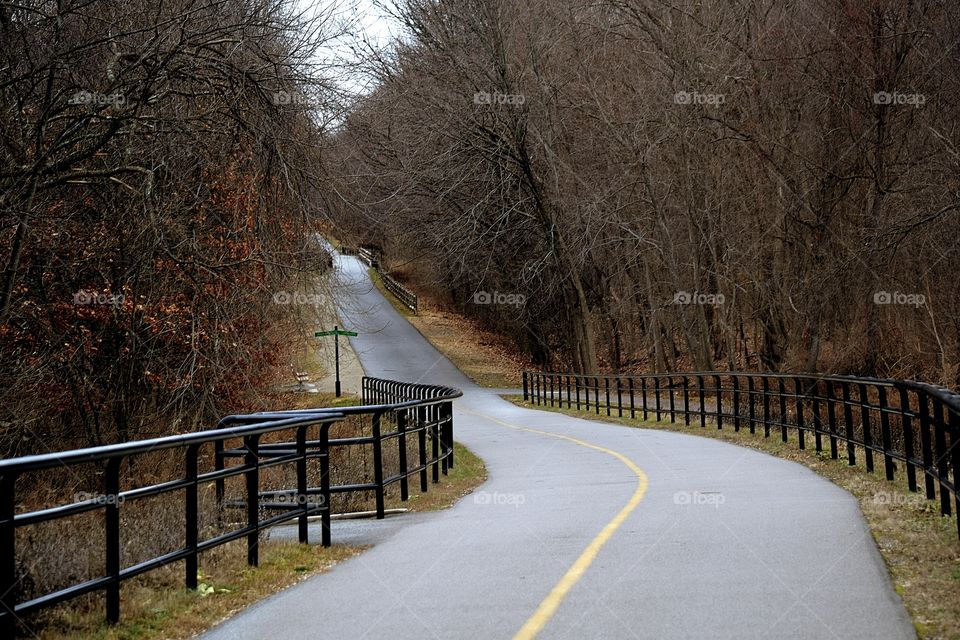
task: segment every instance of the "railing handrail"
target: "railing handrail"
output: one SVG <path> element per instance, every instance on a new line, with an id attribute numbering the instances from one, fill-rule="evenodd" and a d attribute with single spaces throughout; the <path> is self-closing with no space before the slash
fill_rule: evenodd
<path id="1" fill-rule="evenodd" d="M 124 457 L 194 444 L 203 444 L 221 440 L 268 433 L 304 424 L 311 424 L 328 419 L 335 421 L 343 418 L 347 414 L 336 409 L 319 411 L 309 409 L 295 415 L 284 412 L 263 412 L 251 415 L 262 417 L 263 421 L 248 425 L 215 429 L 127 442 L 25 456 L 0 460 L 0 474 L 22 473 L 73 464 L 91 463 L 120 457 Z M 282 415 L 290 415 L 278 420 Z M 246 417 L 241 415 L 228 417 Z"/>
<path id="2" fill-rule="evenodd" d="M 120 614 L 120 585 L 124 580 L 171 563 L 185 561 L 185 581 L 187 588 L 197 588 L 198 553 L 246 537 L 248 564 L 258 565 L 258 538 L 262 529 L 293 520 L 299 521 L 299 542 L 308 543 L 307 518 L 320 515 L 323 546 L 330 546 L 331 494 L 370 490 L 375 496 L 377 518 L 384 518 L 386 486 L 399 482 L 401 500 L 408 500 L 408 476 L 419 475 L 421 492 L 426 492 L 430 470 L 434 484 L 454 466 L 452 401 L 463 393 L 455 388 L 364 377 L 362 383 L 364 405 L 263 412 L 225 416 L 213 429 L 135 441 L 0 460 L 0 637 L 15 637 L 17 617 L 95 591 L 106 591 L 107 620 L 116 623 Z M 105 570 L 98 576 L 25 601 L 19 601 L 16 553 L 17 529 L 104 508 Z M 141 499 L 177 492 L 184 496 L 185 544 L 181 548 L 126 567 L 122 565 L 120 505 L 127 499 Z M 16 480 L 28 473 L 97 462 L 103 467 L 101 499 L 74 497 L 72 501 L 17 513 Z M 198 487 L 215 482 L 218 508 L 239 506 L 225 497 L 225 478 L 244 477 L 246 525 L 200 540 Z M 121 466 L 127 457 L 174 449 L 183 451 L 184 473 L 169 479 L 122 490 Z M 331 447 L 372 446 L 374 480 L 331 487 L 329 468 Z M 280 465 L 296 465 L 297 488 L 261 490 L 259 470 Z M 371 436 L 329 439 L 329 425 L 355 415 L 371 415 Z M 393 440 L 397 443 L 400 472 L 384 474 L 383 446 Z M 199 470 L 201 446 L 213 444 L 213 470 Z M 320 487 L 309 487 L 307 461 L 320 461 Z M 293 441 L 260 443 L 261 435 L 295 431 Z M 419 461 L 411 466 L 407 461 L 407 436 L 417 439 Z M 392 413 L 396 422 L 396 431 L 383 432 L 380 419 Z M 227 441 L 243 440 L 241 447 L 226 450 Z M 279 515 L 262 517 L 260 509 L 280 511 Z M 308 429 L 319 426 L 317 438 L 308 439 Z M 242 458 L 241 465 L 225 466 L 229 458 Z M 295 505 L 279 499 L 296 495 Z M 429 456 L 426 445 L 428 439 L 433 443 Z"/>
<path id="3" fill-rule="evenodd" d="M 543 375 L 566 376 L 585 378 L 607 378 L 611 379 L 680 377 L 707 376 L 732 376 L 792 380 L 799 378 L 803 379 L 879 385 L 895 388 L 903 387 L 926 392 L 936 397 L 960 412 L 960 393 L 942 386 L 921 381 L 911 380 L 840 375 L 836 374 L 763 372 L 747 371 L 684 371 L 657 373 L 629 374 L 600 373 L 594 374 L 579 374 L 571 372 L 523 370 L 523 373 Z"/>

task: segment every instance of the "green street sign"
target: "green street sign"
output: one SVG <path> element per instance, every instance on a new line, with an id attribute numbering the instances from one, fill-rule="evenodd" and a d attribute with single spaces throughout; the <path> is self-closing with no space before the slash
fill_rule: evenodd
<path id="1" fill-rule="evenodd" d="M 321 337 L 334 335 L 338 335 L 351 336 L 356 337 L 358 334 L 355 332 L 346 330 L 334 329 L 336 330 L 315 332 L 315 337 Z"/>
<path id="2" fill-rule="evenodd" d="M 335 325 L 333 330 L 329 331 L 321 331 L 315 332 L 315 337 L 335 336 L 335 365 L 336 369 L 335 388 L 335 393 L 336 397 L 341 397 L 340 363 L 339 336 L 358 336 L 356 332 L 340 329 Z"/>

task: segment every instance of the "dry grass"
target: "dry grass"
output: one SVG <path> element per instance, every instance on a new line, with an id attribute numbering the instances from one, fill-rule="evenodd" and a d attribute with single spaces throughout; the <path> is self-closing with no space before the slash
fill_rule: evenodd
<path id="1" fill-rule="evenodd" d="M 791 441 L 784 444 L 776 433 L 765 439 L 762 433 L 752 434 L 746 429 L 736 432 L 729 426 L 720 431 L 708 421 L 707 428 L 679 423 L 633 420 L 553 407 L 536 406 L 515 397 L 507 397 L 509 401 L 524 407 L 560 412 L 582 418 L 643 428 L 673 431 L 708 437 L 751 448 L 802 464 L 853 494 L 857 499 L 879 549 L 890 571 L 893 583 L 910 613 L 919 637 L 927 639 L 960 638 L 960 548 L 956 519 L 940 516 L 939 501 L 929 501 L 907 491 L 905 475 L 900 471 L 891 483 L 882 476 L 882 459 L 877 466 L 879 473 L 868 474 L 861 466 L 848 466 L 841 445 L 840 460 L 831 460 L 826 437 L 824 441 L 825 451 L 817 453 L 810 437 L 806 451 L 797 448 L 795 434 L 790 433 Z"/>
<path id="2" fill-rule="evenodd" d="M 428 341 L 460 369 L 463 373 L 480 386 L 491 388 L 516 388 L 522 383 L 521 372 L 527 365 L 506 343 L 498 334 L 485 330 L 476 322 L 464 316 L 444 309 L 428 297 L 418 292 L 419 314 L 415 315 L 384 288 L 376 272 L 370 268 L 370 276 L 380 291 L 391 303 Z"/>
<path id="3" fill-rule="evenodd" d="M 177 640 L 189 638 L 213 626 L 260 599 L 327 570 L 340 561 L 359 553 L 363 549 L 345 546 L 321 547 L 269 541 L 261 543 L 261 565 L 255 568 L 246 566 L 246 547 L 244 541 L 237 541 L 203 554 L 200 575 L 200 587 L 196 592 L 182 588 L 182 565 L 178 563 L 126 583 L 122 587 L 121 622 L 113 627 L 103 622 L 102 596 L 88 596 L 70 605 L 45 612 L 35 621 L 41 625 L 30 634 L 42 639 L 65 638 L 144 640 Z M 86 606 L 76 606 L 82 601 Z"/>

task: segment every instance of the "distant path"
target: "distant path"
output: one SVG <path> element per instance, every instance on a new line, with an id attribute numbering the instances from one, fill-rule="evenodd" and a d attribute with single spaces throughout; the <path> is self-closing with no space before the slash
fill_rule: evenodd
<path id="1" fill-rule="evenodd" d="M 483 487 L 448 510 L 361 525 L 373 534 L 374 548 L 251 608 L 204 636 L 208 639 L 371 638 L 511 638 L 523 629 L 523 637 L 564 638 L 914 638 L 913 628 L 853 497 L 804 467 L 748 449 L 690 435 L 609 425 L 553 413 L 519 408 L 474 385 L 424 339 L 370 284 L 364 266 L 352 258 L 339 258 L 344 286 L 340 293 L 344 323 L 362 334 L 351 342 L 369 375 L 463 387 L 466 396 L 456 402 L 455 437 L 486 461 L 491 477 Z M 358 540 L 351 523 L 334 521 L 333 541 Z"/>

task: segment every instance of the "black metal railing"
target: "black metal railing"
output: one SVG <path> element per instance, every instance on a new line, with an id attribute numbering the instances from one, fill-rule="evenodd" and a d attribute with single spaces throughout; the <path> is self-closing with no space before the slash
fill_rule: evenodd
<path id="1" fill-rule="evenodd" d="M 364 377 L 362 384 L 364 406 L 254 413 L 223 418 L 212 430 L 112 445 L 0 460 L 0 636 L 14 637 L 21 617 L 91 592 L 104 591 L 107 621 L 119 621 L 121 582 L 174 562 L 184 561 L 184 582 L 189 589 L 198 587 L 198 554 L 232 541 L 246 538 L 248 565 L 258 565 L 260 534 L 268 527 L 297 520 L 299 542 L 308 543 L 308 518 L 320 516 L 322 545 L 330 546 L 331 494 L 369 490 L 374 493 L 378 518 L 384 517 L 384 496 L 386 487 L 399 481 L 401 500 L 408 500 L 407 477 L 419 475 L 421 492 L 427 492 L 429 469 L 435 482 L 453 466 L 453 399 L 462 395 L 458 390 L 440 386 L 422 385 Z M 101 575 L 27 600 L 20 600 L 18 587 L 25 571 L 17 562 L 17 542 L 19 529 L 95 511 L 103 510 L 104 571 Z M 121 541 L 121 512 L 128 502 L 170 494 L 182 495 L 183 544 L 180 548 L 125 567 Z M 101 481 L 98 493 L 40 508 L 32 508 L 18 499 L 17 480 L 33 479 L 37 473 L 52 474 L 93 464 Z M 140 456 L 163 451 L 175 454 L 183 463 L 184 475 L 173 480 L 138 486 L 123 474 L 123 465 Z M 330 486 L 330 451 L 338 447 L 372 447 L 372 481 Z M 211 484 L 215 486 L 218 531 L 204 538 L 200 521 L 200 489 Z M 370 416 L 371 436 L 329 438 L 330 426 L 351 416 Z M 262 472 L 268 468 L 293 468 L 297 487 L 265 491 L 261 486 Z M 394 440 L 398 446 L 399 471 L 386 477 L 382 453 Z M 225 481 L 233 476 L 243 478 L 243 500 L 227 501 Z M 228 529 L 221 515 L 231 507 L 241 509 L 245 516 L 239 526 Z M 415 464 L 407 464 L 407 437 L 417 438 L 419 455 Z M 308 475 L 308 463 L 319 466 L 319 474 Z"/>
<path id="2" fill-rule="evenodd" d="M 875 456 L 882 459 L 886 480 L 894 480 L 897 464 L 903 464 L 909 491 L 918 492 L 918 473 L 927 499 L 939 499 L 942 515 L 960 514 L 960 500 L 957 495 L 957 476 L 960 465 L 960 395 L 949 390 L 922 382 L 840 376 L 735 372 L 691 372 L 637 375 L 585 375 L 523 371 L 523 398 L 536 404 L 571 408 L 611 416 L 676 421 L 680 418 L 687 426 L 695 419 L 703 429 L 709 419 L 719 429 L 732 423 L 735 432 L 745 427 L 753 434 L 760 427 L 765 438 L 777 430 L 785 443 L 791 430 L 796 434 L 798 446 L 803 450 L 812 434 L 816 451 L 823 451 L 825 441 L 833 459 L 838 459 L 842 443 L 849 465 L 856 465 L 861 456 L 867 472 L 874 472 Z"/>

